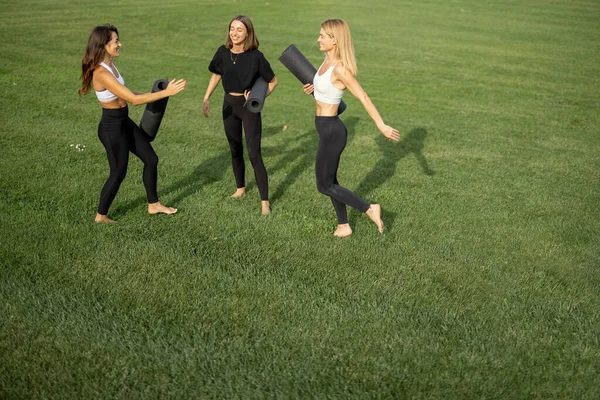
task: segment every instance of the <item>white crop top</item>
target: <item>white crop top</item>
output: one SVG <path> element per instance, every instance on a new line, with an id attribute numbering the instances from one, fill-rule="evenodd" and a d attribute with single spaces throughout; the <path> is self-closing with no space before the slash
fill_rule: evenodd
<path id="1" fill-rule="evenodd" d="M 117 99 L 117 96 L 115 95 L 107 89 L 103 91 L 95 91 L 97 97 L 99 101 L 104 102 L 108 102 Z M 114 75 L 113 71 L 112 70 L 106 63 L 102 62 L 101 61 L 100 65 L 109 71 L 117 80 L 120 84 L 124 85 L 124 80 L 122 76 L 119 72 L 115 65 L 115 67 L 114 67 L 119 75 L 118 77 Z"/>
<path id="2" fill-rule="evenodd" d="M 331 74 L 335 65 L 334 64 L 321 75 L 319 75 L 318 69 L 315 75 L 313 80 L 314 88 L 314 98 L 319 101 L 328 104 L 340 104 L 344 91 L 337 88 L 331 83 Z M 325 64 L 325 60 L 322 65 Z"/>

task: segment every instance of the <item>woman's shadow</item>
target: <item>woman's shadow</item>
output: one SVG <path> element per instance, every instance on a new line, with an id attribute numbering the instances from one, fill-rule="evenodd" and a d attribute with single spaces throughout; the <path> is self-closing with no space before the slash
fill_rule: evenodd
<path id="1" fill-rule="evenodd" d="M 188 197 L 197 193 L 207 186 L 215 182 L 222 180 L 225 172 L 231 168 L 231 158 L 230 151 L 227 150 L 215 155 L 195 167 L 191 173 L 180 179 L 175 181 L 162 188 L 159 180 L 158 192 L 162 199 L 171 194 L 176 193 L 175 197 L 169 198 L 167 203 L 176 205 Z M 114 212 L 115 216 L 123 215 L 139 206 L 146 201 L 145 195 L 125 204 L 120 205 L 116 205 Z"/>
<path id="2" fill-rule="evenodd" d="M 295 162 L 295 164 L 270 196 L 271 203 L 281 198 L 307 168 L 314 164 L 318 143 L 318 136 L 315 130 L 311 129 L 303 134 L 294 138 L 295 147 L 290 148 L 290 140 L 281 145 L 262 147 L 263 152 L 280 155 L 279 162 L 271 167 L 267 166 L 267 172 L 271 174 L 290 165 Z M 176 205 L 188 197 L 196 194 L 209 185 L 223 179 L 225 172 L 231 170 L 231 152 L 227 149 L 215 155 L 195 167 L 192 172 L 178 180 L 164 187 L 159 184 L 158 191 L 161 199 L 176 192 L 175 197 L 167 199 L 169 204 Z M 117 217 L 125 214 L 146 202 L 145 196 L 141 196 L 125 204 L 114 205 L 113 215 Z M 355 124 L 360 120 L 356 117 L 350 117 L 345 122 L 349 132 L 348 141 L 352 141 Z M 263 137 L 268 137 L 279 131 L 279 127 L 268 127 L 263 130 Z M 253 183 L 249 182 L 246 188 L 251 187 Z"/>
<path id="3" fill-rule="evenodd" d="M 423 153 L 425 139 L 427 135 L 427 129 L 420 127 L 409 131 L 396 146 L 383 136 L 379 136 L 376 140 L 382 154 L 378 162 L 374 165 L 372 169 L 363 179 L 355 191 L 359 195 L 364 198 L 381 186 L 395 174 L 397 168 L 398 162 L 408 154 L 413 153 L 417 159 L 422 170 L 427 175 L 432 176 L 436 173 L 429 165 Z M 386 223 L 386 228 L 390 229 L 392 227 L 396 217 L 396 213 L 392 211 L 388 211 L 382 208 L 382 218 Z M 353 224 L 356 216 L 354 213 L 350 216 Z"/>

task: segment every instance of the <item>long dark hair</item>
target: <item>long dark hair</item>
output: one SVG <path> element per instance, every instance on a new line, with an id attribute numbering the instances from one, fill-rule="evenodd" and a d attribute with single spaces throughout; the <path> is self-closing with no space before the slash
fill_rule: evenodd
<path id="1" fill-rule="evenodd" d="M 82 61 L 82 72 L 81 77 L 82 81 L 82 85 L 78 92 L 80 96 L 85 95 L 89 93 L 92 85 L 93 71 L 104 59 L 106 54 L 105 46 L 109 43 L 112 37 L 112 32 L 115 32 L 118 36 L 118 31 L 116 27 L 110 24 L 105 24 L 94 28 L 90 34 Z"/>
<path id="2" fill-rule="evenodd" d="M 249 17 L 242 15 L 238 15 L 229 22 L 228 31 L 226 41 L 226 47 L 230 49 L 233 47 L 233 43 L 229 35 L 229 30 L 233 21 L 237 20 L 243 23 L 247 30 L 247 36 L 244 42 L 244 51 L 249 51 L 258 49 L 259 45 L 259 42 L 254 30 L 253 25 Z"/>

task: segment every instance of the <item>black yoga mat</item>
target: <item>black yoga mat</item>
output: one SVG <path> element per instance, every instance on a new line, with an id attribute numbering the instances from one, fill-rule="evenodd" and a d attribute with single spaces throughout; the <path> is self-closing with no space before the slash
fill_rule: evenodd
<path id="1" fill-rule="evenodd" d="M 154 140 L 156 136 L 166 109 L 169 97 L 164 98 L 147 104 L 144 111 L 139 126 L 150 138 L 150 142 Z M 168 79 L 160 79 L 155 81 L 152 87 L 152 93 L 166 89 L 169 83 Z"/>
<path id="2" fill-rule="evenodd" d="M 303 54 L 298 50 L 294 44 L 292 44 L 286 48 L 282 54 L 278 59 L 302 84 L 313 83 L 314 75 L 316 74 L 317 70 Z M 338 115 L 344 112 L 346 105 L 342 99 L 338 109 Z"/>
<path id="3" fill-rule="evenodd" d="M 255 82 L 245 103 L 246 108 L 250 111 L 254 113 L 259 113 L 263 108 L 268 88 L 268 83 L 260 76 Z"/>

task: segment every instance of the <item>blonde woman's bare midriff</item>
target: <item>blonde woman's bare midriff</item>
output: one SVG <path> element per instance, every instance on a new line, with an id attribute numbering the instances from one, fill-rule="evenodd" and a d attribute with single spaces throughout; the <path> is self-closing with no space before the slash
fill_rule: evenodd
<path id="1" fill-rule="evenodd" d="M 339 104 L 329 104 L 315 100 L 316 106 L 316 116 L 337 116 L 338 112 Z"/>

